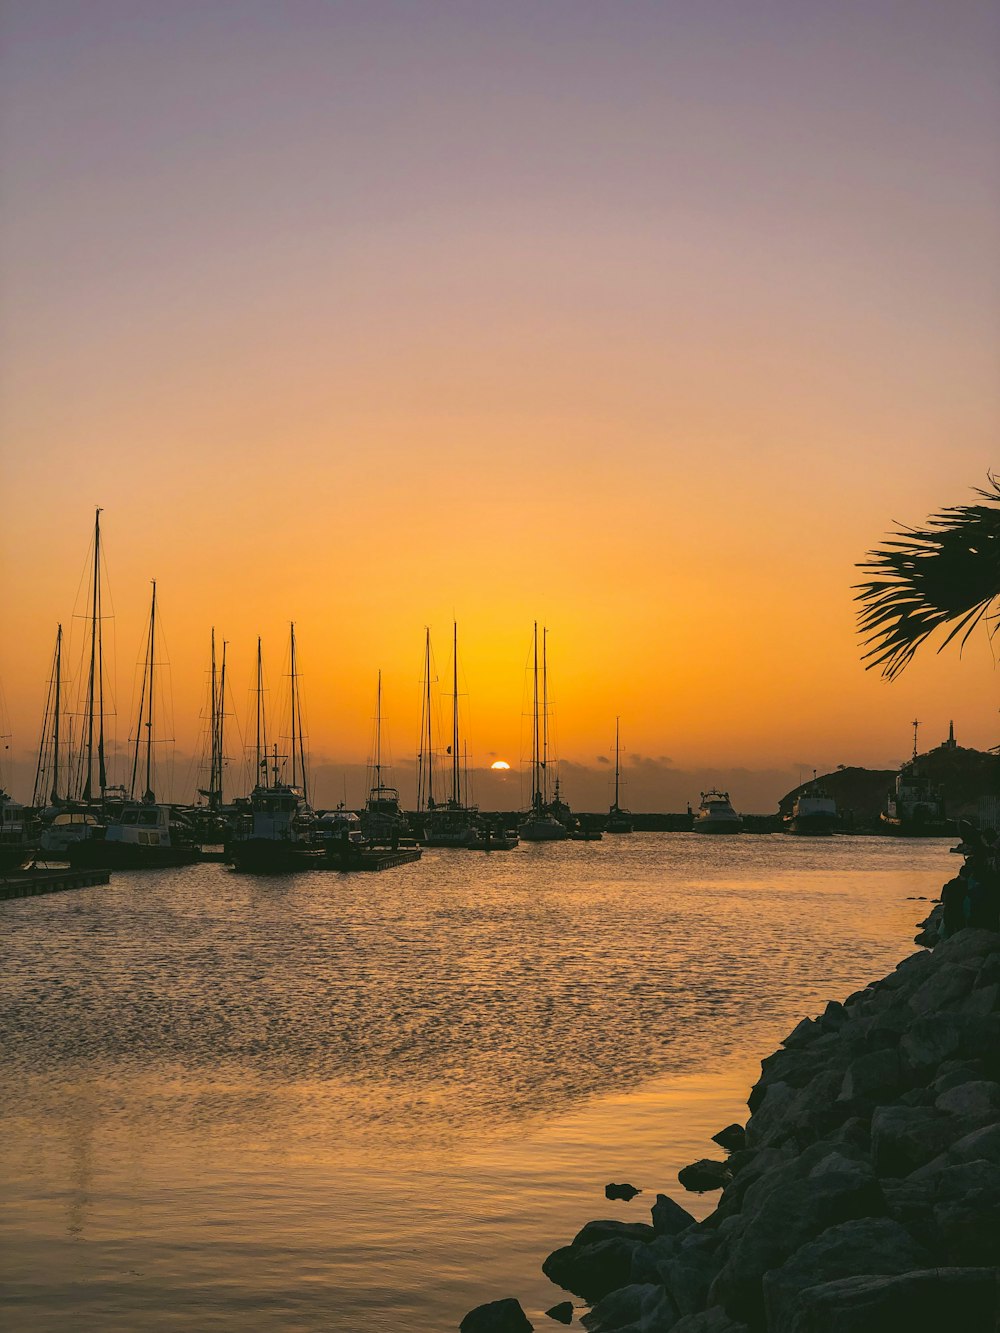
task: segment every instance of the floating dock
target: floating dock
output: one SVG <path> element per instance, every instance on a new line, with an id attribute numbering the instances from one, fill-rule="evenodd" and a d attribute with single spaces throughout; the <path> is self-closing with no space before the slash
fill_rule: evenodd
<path id="1" fill-rule="evenodd" d="M 110 871 L 106 869 L 66 870 L 49 870 L 29 869 L 19 871 L 0 877 L 0 901 L 4 900 L 34 896 L 105 884 L 109 883 Z"/>
<path id="2" fill-rule="evenodd" d="M 381 871 L 421 860 L 422 848 L 403 848 L 393 849 L 365 848 L 358 853 L 342 857 L 331 851 L 325 868 L 347 872 L 360 871 Z"/>

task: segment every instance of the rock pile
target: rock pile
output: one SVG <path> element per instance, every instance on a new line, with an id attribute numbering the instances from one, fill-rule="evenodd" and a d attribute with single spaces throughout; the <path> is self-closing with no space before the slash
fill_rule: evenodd
<path id="1" fill-rule="evenodd" d="M 695 1171 L 696 1187 L 724 1187 L 717 1211 L 700 1223 L 665 1195 L 658 1195 L 650 1223 L 592 1222 L 542 1265 L 551 1280 L 593 1305 L 580 1321 L 592 1333 L 936 1333 L 993 1333 L 997 1326 L 1000 1261 L 1000 935 L 988 930 L 966 929 L 904 960 L 892 974 L 798 1025 L 767 1060 L 747 1102 L 751 1113 L 743 1135 L 732 1125 L 715 1137 L 729 1154 L 722 1171 Z M 920 940 L 935 941 L 940 923 L 933 913 Z"/>

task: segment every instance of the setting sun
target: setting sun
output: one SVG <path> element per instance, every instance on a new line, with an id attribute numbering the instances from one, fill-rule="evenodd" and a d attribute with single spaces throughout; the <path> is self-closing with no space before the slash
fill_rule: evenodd
<path id="1" fill-rule="evenodd" d="M 505 771 L 510 769 L 510 765 L 508 762 L 501 760 L 497 760 L 491 764 L 491 769 L 496 770 L 503 770 Z"/>

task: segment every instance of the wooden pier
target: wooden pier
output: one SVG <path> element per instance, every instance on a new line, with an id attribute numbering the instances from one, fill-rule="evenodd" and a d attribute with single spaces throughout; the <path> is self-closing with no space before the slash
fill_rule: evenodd
<path id="1" fill-rule="evenodd" d="M 109 883 L 110 873 L 107 869 L 65 870 L 42 870 L 33 868 L 19 871 L 0 877 L 0 901 L 4 900 L 34 896 L 105 884 Z"/>
<path id="2" fill-rule="evenodd" d="M 378 872 L 421 860 L 422 851 L 420 848 L 368 848 L 358 849 L 352 846 L 348 852 L 342 855 L 339 848 L 335 851 L 330 850 L 325 868 L 347 872 L 362 871 Z"/>

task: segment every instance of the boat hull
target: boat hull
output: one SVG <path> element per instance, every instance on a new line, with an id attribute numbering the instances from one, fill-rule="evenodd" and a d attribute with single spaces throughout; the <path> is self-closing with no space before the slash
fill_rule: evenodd
<path id="1" fill-rule="evenodd" d="M 696 820 L 693 826 L 693 831 L 701 834 L 712 835 L 726 835 L 737 834 L 742 831 L 742 820 L 706 819 L 702 820 Z"/>
<path id="2" fill-rule="evenodd" d="M 251 839 L 232 843 L 228 850 L 228 857 L 235 870 L 242 873 L 276 874 L 301 872 L 312 869 L 321 869 L 337 860 L 335 855 L 328 855 L 327 848 L 268 839 Z"/>
<path id="3" fill-rule="evenodd" d="M 182 847 L 146 845 L 97 839 L 86 839 L 72 844 L 66 849 L 65 857 L 73 868 L 124 870 L 158 869 L 184 866 L 196 863 L 202 858 L 198 847 Z"/>

